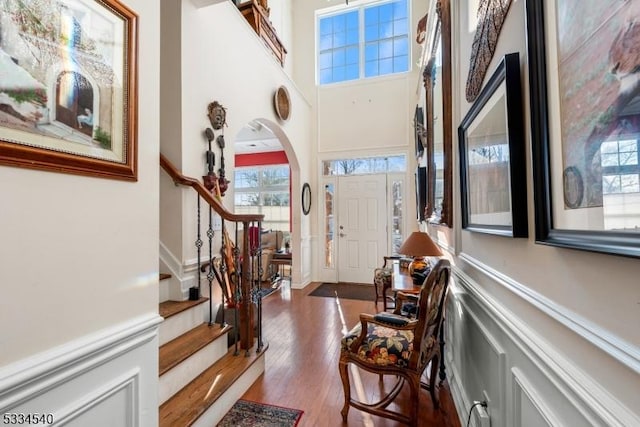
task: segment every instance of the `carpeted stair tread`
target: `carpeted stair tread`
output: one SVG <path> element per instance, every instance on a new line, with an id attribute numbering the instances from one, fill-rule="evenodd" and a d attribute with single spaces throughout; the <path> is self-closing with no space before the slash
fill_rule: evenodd
<path id="1" fill-rule="evenodd" d="M 218 324 L 214 324 L 210 326 L 205 322 L 195 328 L 159 347 L 159 375 L 162 375 L 204 347 L 212 342 L 219 337 L 224 336 L 232 327 L 228 325 L 223 328 Z"/>
<path id="2" fill-rule="evenodd" d="M 190 426 L 212 405 L 216 402 L 229 387 L 234 384 L 251 365 L 263 356 L 268 347 L 266 342 L 260 354 L 256 354 L 256 344 L 250 351 L 250 355 L 245 357 L 245 350 L 240 350 L 240 355 L 234 355 L 234 347 L 230 348 L 226 355 L 204 371 L 182 389 L 159 407 L 159 427 Z"/>
<path id="3" fill-rule="evenodd" d="M 193 301 L 189 300 L 181 301 L 165 301 L 159 304 L 159 315 L 165 319 L 186 310 L 190 308 L 208 301 L 208 298 L 202 297 L 197 300 Z"/>

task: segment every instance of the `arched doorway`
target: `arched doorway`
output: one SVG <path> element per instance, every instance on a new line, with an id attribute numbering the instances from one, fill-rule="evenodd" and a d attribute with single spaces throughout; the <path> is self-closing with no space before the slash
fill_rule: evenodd
<path id="1" fill-rule="evenodd" d="M 89 80 L 79 73 L 74 71 L 63 71 L 58 76 L 56 80 L 56 120 L 91 137 L 93 133 L 93 115 L 94 101 L 93 88 Z"/>
<path id="2" fill-rule="evenodd" d="M 256 118 L 237 135 L 235 142 L 237 155 L 238 143 L 245 143 L 244 153 L 263 153 L 262 160 L 273 155 L 264 156 L 265 151 L 271 152 L 278 151 L 283 152 L 289 168 L 289 196 L 287 200 L 289 208 L 290 239 L 291 261 L 291 287 L 303 287 L 310 277 L 310 252 L 307 220 L 302 221 L 300 205 L 301 191 L 300 166 L 292 144 L 285 132 L 279 124 L 265 118 Z M 305 225 L 305 234 L 301 233 L 303 221 Z M 251 132 L 259 134 L 258 136 L 250 137 Z"/>

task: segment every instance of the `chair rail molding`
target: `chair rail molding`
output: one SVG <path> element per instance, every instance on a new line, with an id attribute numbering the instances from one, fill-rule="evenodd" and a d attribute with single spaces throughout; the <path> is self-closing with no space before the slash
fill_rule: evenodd
<path id="1" fill-rule="evenodd" d="M 24 405 L 48 392 L 56 393 L 56 389 L 67 385 L 74 380 L 106 366 L 109 362 L 119 359 L 141 347 L 148 347 L 157 353 L 157 340 L 159 324 L 164 320 L 156 313 L 151 313 L 94 333 L 0 368 L 0 413 L 10 412 L 14 408 Z M 109 372 L 109 381 L 123 373 Z M 46 409 L 41 407 L 31 412 L 47 413 Z M 127 374 L 127 378 L 137 377 L 139 373 Z M 119 388 L 113 385 L 108 388 L 113 390 Z M 139 369 L 148 369 L 142 365 Z M 125 370 L 135 369 L 130 366 Z M 122 384 L 129 383 L 123 379 Z M 154 370 L 155 377 L 157 381 L 157 374 Z M 111 372 L 115 368 L 108 368 Z"/>
<path id="2" fill-rule="evenodd" d="M 627 367 L 640 374 L 640 350 L 616 335 L 540 294 L 465 253 L 460 253 L 459 258 L 471 265 L 491 279 L 525 300 L 549 316 L 591 343 Z"/>
<path id="3" fill-rule="evenodd" d="M 563 355 L 552 347 L 542 336 L 500 303 L 485 292 L 478 283 L 458 267 L 453 267 L 453 274 L 455 278 L 455 303 L 460 305 L 465 311 L 473 312 L 474 308 L 469 306 L 470 302 L 480 308 L 483 314 L 497 326 L 522 354 L 528 363 L 532 364 L 549 384 L 571 405 L 571 409 L 583 417 L 582 422 L 588 421 L 592 425 L 624 426 L 640 425 L 640 418 L 612 395 L 591 377 L 586 374 Z M 514 286 L 515 282 L 466 254 L 460 254 L 462 258 L 497 282 L 505 286 Z M 509 363 L 513 363 L 514 354 L 508 354 Z M 513 405 L 506 410 L 513 416 Z M 467 293 L 470 298 L 463 298 L 458 295 Z M 522 284 L 518 286 L 524 288 Z"/>

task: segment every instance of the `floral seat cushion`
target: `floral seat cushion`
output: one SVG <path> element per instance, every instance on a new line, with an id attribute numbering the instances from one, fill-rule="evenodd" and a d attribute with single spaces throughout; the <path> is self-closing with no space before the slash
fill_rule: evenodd
<path id="1" fill-rule="evenodd" d="M 413 349 L 412 344 L 414 337 L 413 331 L 405 330 L 397 330 L 370 323 L 369 322 L 367 334 L 361 345 L 357 350 L 357 356 L 365 362 L 377 365 L 384 366 L 395 365 L 403 367 L 407 365 Z M 349 351 L 349 347 L 360 334 L 362 324 L 358 323 L 342 340 L 342 351 Z"/>

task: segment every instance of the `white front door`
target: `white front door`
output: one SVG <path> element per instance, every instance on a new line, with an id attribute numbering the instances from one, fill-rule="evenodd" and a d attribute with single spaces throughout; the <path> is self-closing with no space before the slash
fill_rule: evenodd
<path id="1" fill-rule="evenodd" d="M 373 278 L 373 270 L 382 265 L 383 256 L 387 253 L 388 244 L 387 239 L 388 234 L 386 229 L 388 212 L 387 203 L 386 175 L 363 175 L 341 176 L 338 180 L 338 280 L 344 282 L 350 282 L 371 283 Z"/>

